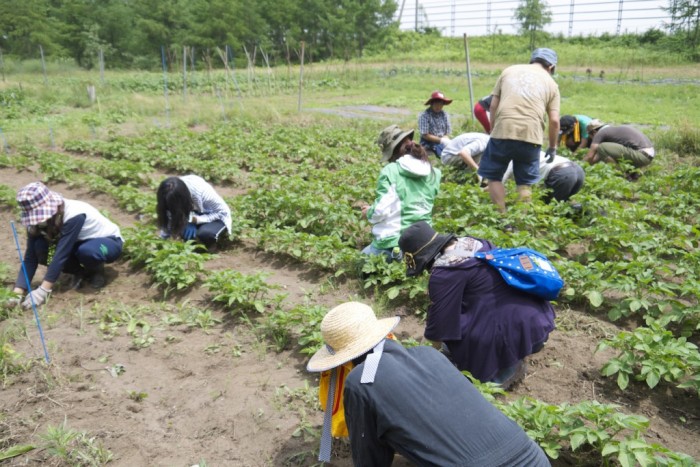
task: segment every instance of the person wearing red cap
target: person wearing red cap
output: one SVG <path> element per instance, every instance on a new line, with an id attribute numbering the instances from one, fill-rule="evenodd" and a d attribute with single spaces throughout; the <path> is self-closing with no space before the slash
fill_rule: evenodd
<path id="1" fill-rule="evenodd" d="M 420 144 L 428 150 L 440 157 L 443 149 L 450 140 L 450 136 L 452 129 L 449 114 L 443 110 L 443 106 L 451 104 L 452 100 L 447 98 L 442 92 L 435 90 L 424 104 L 430 106 L 419 115 L 418 123 L 420 135 Z"/>

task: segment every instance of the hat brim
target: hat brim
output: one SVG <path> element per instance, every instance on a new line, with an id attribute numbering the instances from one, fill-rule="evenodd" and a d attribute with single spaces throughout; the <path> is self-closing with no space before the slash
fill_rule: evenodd
<path id="1" fill-rule="evenodd" d="M 423 104 L 426 105 L 431 105 L 433 101 L 440 101 L 447 105 L 451 104 L 454 101 L 451 99 L 444 99 L 432 98 L 430 99 Z"/>
<path id="2" fill-rule="evenodd" d="M 429 263 L 433 260 L 449 241 L 458 238 L 453 234 L 439 234 L 429 245 L 425 246 L 418 256 L 419 257 L 414 257 L 415 264 L 415 268 L 412 268 L 407 265 L 406 274 L 409 277 L 417 276 L 423 272 Z"/>
<path id="3" fill-rule="evenodd" d="M 23 211 L 22 210 L 20 220 L 23 226 L 28 226 L 36 225 L 49 219 L 57 213 L 59 207 L 64 201 L 63 196 L 58 193 L 49 190 L 49 193 L 42 205 L 34 207 L 34 208 L 28 211 Z"/>
<path id="4" fill-rule="evenodd" d="M 396 139 L 394 143 L 384 150 L 382 154 L 381 162 L 387 162 L 392 156 L 397 145 L 401 143 L 406 137 L 410 136 L 411 139 L 413 139 L 414 133 L 414 129 L 404 132 Z"/>
<path id="5" fill-rule="evenodd" d="M 307 365 L 307 371 L 312 372 L 320 372 L 332 369 L 352 360 L 364 354 L 370 350 L 385 338 L 399 323 L 400 317 L 396 316 L 390 318 L 378 319 L 371 332 L 364 334 L 360 339 L 356 340 L 350 345 L 338 352 L 331 353 L 325 344 L 312 356 Z"/>

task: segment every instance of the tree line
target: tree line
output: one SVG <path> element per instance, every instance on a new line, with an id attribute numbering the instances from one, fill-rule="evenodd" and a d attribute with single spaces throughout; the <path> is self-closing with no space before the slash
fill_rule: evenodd
<path id="1" fill-rule="evenodd" d="M 401 41 L 398 22 L 393 19 L 397 9 L 397 0 L 189 0 L 0 0 L 0 52 L 21 59 L 38 58 L 40 51 L 54 59 L 71 59 L 88 69 L 98 65 L 98 57 L 104 57 L 107 66 L 113 68 L 158 68 L 162 62 L 156 58 L 164 51 L 166 63 L 171 65 L 182 59 L 204 61 L 210 66 L 233 60 L 239 66 L 249 63 L 276 65 L 300 61 L 303 41 L 305 60 L 314 61 L 332 58 L 349 60 L 371 50 L 379 54 Z M 681 54 L 695 61 L 700 61 L 700 0 L 668 0 L 668 9 L 673 21 L 665 27 L 670 35 L 653 28 L 637 38 L 639 42 Z M 552 20 L 547 0 L 522 0 L 514 12 L 514 18 L 520 25 L 520 33 L 529 39 L 531 50 L 538 43 L 545 43 L 552 37 L 544 29 Z M 437 28 L 425 27 L 418 33 L 424 35 L 441 35 Z"/>
<path id="2" fill-rule="evenodd" d="M 181 55 L 184 47 L 191 48 L 196 56 L 206 60 L 217 58 L 218 50 L 228 46 L 236 60 L 261 53 L 271 63 L 297 62 L 301 53 L 301 41 L 305 46 L 306 59 L 316 60 L 330 58 L 348 59 L 361 55 L 367 45 L 398 26 L 392 19 L 398 4 L 391 0 L 205 0 L 0 0 L 0 50 L 21 59 L 38 57 L 39 45 L 47 55 L 74 59 L 81 66 L 88 68 L 95 66 L 100 54 L 106 57 L 109 67 L 154 67 L 154 57 L 164 50 L 172 57 Z"/>

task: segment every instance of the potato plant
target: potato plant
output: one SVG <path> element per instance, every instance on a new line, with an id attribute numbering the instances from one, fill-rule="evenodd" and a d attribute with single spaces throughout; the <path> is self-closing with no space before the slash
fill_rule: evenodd
<path id="1" fill-rule="evenodd" d="M 191 241 L 186 242 L 174 241 L 165 241 L 160 244 L 160 248 L 149 258 L 145 262 L 145 269 L 151 274 L 154 286 L 163 288 L 165 296 L 173 290 L 182 291 L 191 287 L 200 280 L 200 276 L 205 272 L 204 263 L 214 256 L 206 252 L 206 248 L 202 245 Z"/>
<path id="2" fill-rule="evenodd" d="M 249 311 L 264 312 L 267 307 L 284 298 L 280 295 L 268 299 L 268 294 L 277 287 L 266 282 L 267 275 L 263 273 L 258 273 L 247 275 L 234 270 L 226 269 L 209 274 L 203 285 L 209 289 L 213 295 L 212 301 L 224 304 L 233 314 L 243 314 Z"/>
<path id="3" fill-rule="evenodd" d="M 623 390 L 628 386 L 630 378 L 645 382 L 650 388 L 654 388 L 662 380 L 684 387 L 692 388 L 700 395 L 700 388 L 697 377 L 700 373 L 700 354 L 696 345 L 688 341 L 685 337 L 675 338 L 672 332 L 665 329 L 658 323 L 651 323 L 650 327 L 639 327 L 633 331 L 622 331 L 612 338 L 603 340 L 597 347 L 597 352 L 606 348 L 613 348 L 620 351 L 618 356 L 608 361 L 601 369 L 602 375 L 611 376 L 617 375 L 617 385 Z"/>

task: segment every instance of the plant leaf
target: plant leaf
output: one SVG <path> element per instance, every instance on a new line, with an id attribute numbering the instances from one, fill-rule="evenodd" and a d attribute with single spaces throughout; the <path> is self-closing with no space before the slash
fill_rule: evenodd
<path id="1" fill-rule="evenodd" d="M 35 446 L 31 445 L 15 445 L 7 449 L 0 451 L 0 461 L 12 458 L 18 456 L 35 449 Z"/>

